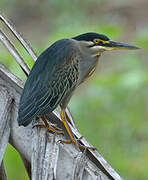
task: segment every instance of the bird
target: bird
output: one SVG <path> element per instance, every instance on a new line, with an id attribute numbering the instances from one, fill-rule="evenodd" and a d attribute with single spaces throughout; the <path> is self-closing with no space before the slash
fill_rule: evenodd
<path id="1" fill-rule="evenodd" d="M 61 119 L 65 127 L 70 138 L 70 140 L 62 141 L 62 143 L 73 143 L 77 147 L 79 146 L 77 141 L 68 124 L 66 117 L 65 110 L 75 90 L 81 84 L 87 80 L 94 72 L 97 66 L 99 59 L 103 52 L 113 50 L 132 50 L 139 49 L 139 47 L 123 43 L 117 42 L 111 40 L 105 35 L 93 32 L 89 32 L 70 38 L 66 38 L 58 40 L 49 47 L 39 56 L 34 64 L 26 81 L 22 93 L 19 104 L 18 117 L 18 125 L 26 126 L 31 123 L 33 119 L 38 117 L 40 119 L 44 122 L 44 125 L 38 125 L 38 127 L 45 128 L 54 133 L 59 134 L 63 133 L 61 129 L 55 126 L 49 125 L 44 115 L 52 113 L 60 104 L 61 111 L 60 113 Z"/>

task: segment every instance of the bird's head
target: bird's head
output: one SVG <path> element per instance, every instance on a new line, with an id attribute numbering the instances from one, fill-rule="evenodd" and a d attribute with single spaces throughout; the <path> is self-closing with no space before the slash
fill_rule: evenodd
<path id="1" fill-rule="evenodd" d="M 110 40 L 107 36 L 100 34 L 91 32 L 89 33 L 81 34 L 81 35 L 71 38 L 78 41 L 79 41 L 81 47 L 87 49 L 89 52 L 90 53 L 94 56 L 100 55 L 102 52 L 110 50 L 123 50 L 121 49 L 128 50 L 139 49 L 138 47 L 131 45 L 130 45 L 123 43 L 117 42 Z"/>

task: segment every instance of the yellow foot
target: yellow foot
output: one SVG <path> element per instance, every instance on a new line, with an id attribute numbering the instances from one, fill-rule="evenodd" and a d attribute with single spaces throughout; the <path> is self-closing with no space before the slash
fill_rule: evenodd
<path id="1" fill-rule="evenodd" d="M 51 127 L 55 129 L 55 130 L 62 131 L 61 128 L 60 128 L 55 125 L 51 125 Z"/>
<path id="2" fill-rule="evenodd" d="M 93 150 L 97 150 L 97 149 L 93 147 L 89 147 L 82 145 L 79 143 L 80 141 L 83 137 L 84 136 L 81 137 L 77 140 L 74 141 L 70 140 L 61 140 L 60 143 L 63 144 L 71 144 L 71 143 L 75 145 L 76 148 L 85 149 Z"/>
<path id="3" fill-rule="evenodd" d="M 63 134 L 62 130 L 54 125 L 50 126 L 48 122 L 45 118 L 44 116 L 40 116 L 39 119 L 40 117 L 40 121 L 41 119 L 44 123 L 44 125 L 35 125 L 34 127 L 44 128 L 53 133 L 58 134 Z"/>
<path id="4" fill-rule="evenodd" d="M 61 119 L 66 129 L 68 134 L 69 134 L 70 140 L 65 141 L 61 140 L 60 142 L 63 144 L 68 144 L 73 143 L 74 144 L 76 148 L 85 149 L 96 150 L 96 148 L 91 147 L 87 147 L 81 144 L 80 145 L 80 141 L 83 137 L 84 136 L 80 137 L 77 141 L 74 136 L 74 135 L 71 130 L 66 120 L 66 118 L 65 109 L 61 109 L 61 114 L 60 112 L 61 118 Z"/>
<path id="5" fill-rule="evenodd" d="M 63 134 L 63 132 L 60 130 L 60 128 L 57 128 L 57 129 L 56 128 L 50 127 L 49 125 L 48 126 L 45 126 L 45 125 L 35 125 L 35 126 L 33 126 L 33 129 L 34 127 L 44 128 L 51 132 L 56 134 Z M 58 129 L 58 130 L 57 129 Z"/>

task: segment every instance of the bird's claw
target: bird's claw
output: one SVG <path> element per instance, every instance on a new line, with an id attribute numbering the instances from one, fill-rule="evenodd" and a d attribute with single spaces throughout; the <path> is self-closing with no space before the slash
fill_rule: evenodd
<path id="1" fill-rule="evenodd" d="M 58 142 L 62 144 L 72 144 L 70 143 L 75 144 L 73 145 L 77 148 L 84 149 L 88 150 L 86 149 L 90 150 L 94 150 L 92 151 L 97 150 L 96 148 L 92 147 L 88 147 L 84 145 L 82 145 L 81 146 L 80 141 L 83 137 L 82 135 L 79 139 L 74 141 L 70 140 L 59 140 Z"/>
<path id="2" fill-rule="evenodd" d="M 38 124 L 36 125 L 34 125 L 33 128 L 37 127 L 41 128 L 45 128 L 46 129 L 50 132 L 57 134 L 60 134 L 58 135 L 62 134 L 63 135 L 62 129 L 61 131 L 59 127 L 58 129 L 56 126 L 56 128 L 52 126 L 52 127 Z"/>

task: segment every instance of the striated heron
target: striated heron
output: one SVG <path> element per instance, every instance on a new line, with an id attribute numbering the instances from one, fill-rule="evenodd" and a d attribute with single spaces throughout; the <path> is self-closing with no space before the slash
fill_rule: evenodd
<path id="1" fill-rule="evenodd" d="M 70 137 L 70 141 L 61 141 L 64 143 L 72 143 L 76 146 L 79 147 L 79 146 L 71 130 L 68 125 L 66 120 L 65 109 L 75 89 L 90 76 L 95 71 L 100 55 L 105 51 L 110 50 L 127 49 L 131 50 L 134 49 L 138 49 L 138 47 L 122 43 L 112 41 L 106 36 L 101 34 L 95 33 L 87 33 L 68 39 L 62 39 L 56 42 L 48 48 L 39 56 L 32 69 L 25 84 L 21 97 L 19 106 L 18 117 L 18 124 L 20 125 L 27 126 L 35 117 L 39 117 L 44 123 L 44 125 L 38 125 L 39 127 L 48 129 L 48 130 L 58 134 L 62 134 L 62 130 L 54 126 L 50 126 L 43 115 L 50 113 L 60 104 L 61 109 L 61 113 L 60 113 L 62 121 Z"/>

